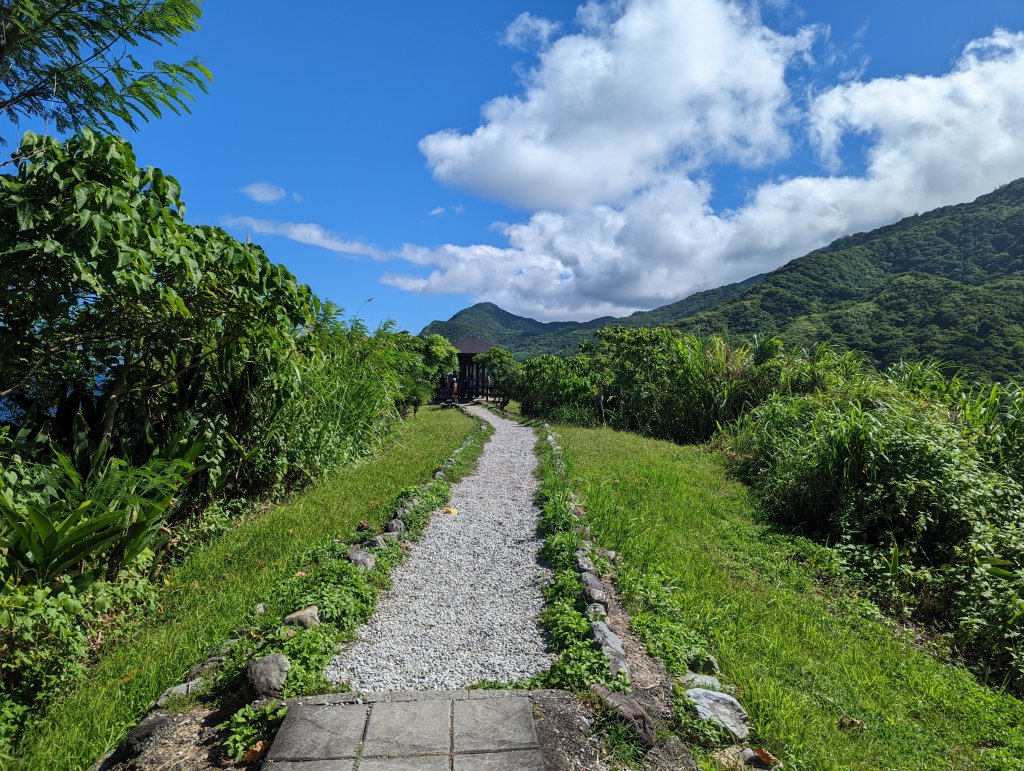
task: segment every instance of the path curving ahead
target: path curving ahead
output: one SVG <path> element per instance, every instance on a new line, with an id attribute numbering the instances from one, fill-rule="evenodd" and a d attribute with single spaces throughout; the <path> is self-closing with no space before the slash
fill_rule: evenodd
<path id="1" fill-rule="evenodd" d="M 347 682 L 362 692 L 455 689 L 483 680 L 508 682 L 536 674 L 548 668 L 556 657 L 548 652 L 536 619 L 544 605 L 540 587 L 549 573 L 536 563 L 541 541 L 537 535 L 535 435 L 531 429 L 495 415 L 480 406 L 468 406 L 469 413 L 494 425 L 495 431 L 482 454 L 476 472 L 453 486 L 450 506 L 459 513 L 437 512 L 405 562 L 394 569 L 392 590 L 383 596 L 372 619 L 359 630 L 358 639 L 327 666 L 326 677 L 334 683 Z"/>

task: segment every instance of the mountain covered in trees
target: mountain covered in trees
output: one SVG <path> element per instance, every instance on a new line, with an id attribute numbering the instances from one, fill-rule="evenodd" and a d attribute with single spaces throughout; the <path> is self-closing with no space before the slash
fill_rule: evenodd
<path id="1" fill-rule="evenodd" d="M 523 358 L 544 353 L 566 354 L 602 326 L 674 326 L 686 332 L 718 334 L 735 339 L 778 334 L 788 343 L 809 348 L 826 341 L 840 348 L 861 351 L 882 366 L 899 360 L 938 359 L 953 367 L 963 367 L 975 374 L 1002 380 L 1019 378 L 1024 371 L 1024 178 L 966 204 L 943 207 L 869 232 L 852 235 L 796 259 L 768 274 L 691 296 L 673 304 L 620 319 L 607 317 L 587 322 L 555 322 L 546 324 L 512 315 L 491 304 L 479 304 L 458 313 L 447 322 L 433 322 L 424 332 L 437 332 L 453 340 L 475 333 Z"/>
<path id="2" fill-rule="evenodd" d="M 420 334 L 425 335 L 434 333 L 439 334 L 454 342 L 473 336 L 478 336 L 495 345 L 507 348 L 517 357 L 523 359 L 546 353 L 569 355 L 576 352 L 581 342 L 592 337 L 596 330 L 608 326 L 645 327 L 665 326 L 717 305 L 738 295 L 764 277 L 762 274 L 737 283 L 693 294 L 677 302 L 648 311 L 638 311 L 629 316 L 620 318 L 606 316 L 583 322 L 542 322 L 512 314 L 491 303 L 479 303 L 457 313 L 447 321 L 432 321 Z"/>

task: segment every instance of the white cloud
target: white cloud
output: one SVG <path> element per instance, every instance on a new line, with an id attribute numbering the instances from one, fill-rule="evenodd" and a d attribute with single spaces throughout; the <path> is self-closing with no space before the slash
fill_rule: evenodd
<path id="1" fill-rule="evenodd" d="M 314 223 L 298 223 L 259 219 L 247 216 L 227 216 L 222 219 L 222 224 L 228 227 L 243 228 L 260 234 L 282 236 L 294 241 L 319 247 L 342 254 L 370 256 L 375 259 L 383 259 L 385 255 L 376 247 L 360 241 L 346 239 Z"/>
<path id="2" fill-rule="evenodd" d="M 241 192 L 248 197 L 253 200 L 260 203 L 274 203 L 286 197 L 289 193 L 283 188 L 270 182 L 262 181 L 258 181 L 249 184 L 241 188 Z"/>
<path id="3" fill-rule="evenodd" d="M 523 12 L 512 21 L 506 29 L 503 42 L 507 46 L 518 48 L 525 48 L 535 42 L 543 46 L 547 45 L 550 38 L 557 30 L 560 25 L 545 18 L 531 15 L 527 12 Z"/>
<path id="4" fill-rule="evenodd" d="M 627 5 L 590 3 L 578 13 L 585 26 L 579 33 L 562 36 L 540 53 L 538 66 L 527 76 L 525 95 L 497 97 L 483 107 L 484 124 L 468 135 L 450 129 L 427 136 L 419 143 L 436 178 L 518 206 L 574 209 L 600 202 L 611 202 L 640 188 L 663 169 L 697 170 L 710 162 L 728 161 L 755 167 L 787 155 L 790 141 L 786 128 L 793 116 L 784 76 L 787 65 L 810 47 L 817 31 L 807 27 L 795 36 L 781 35 L 760 24 L 754 12 L 719 0 L 634 0 Z"/>
<path id="5" fill-rule="evenodd" d="M 797 102 L 782 79 L 788 60 L 805 49 L 807 35 L 784 39 L 725 2 L 635 0 L 619 5 L 590 2 L 577 13 L 584 31 L 554 41 L 532 74 L 525 96 L 492 101 L 486 106 L 484 124 L 472 134 L 442 133 L 427 137 L 420 144 L 438 178 L 535 209 L 526 221 L 501 227 L 507 245 L 445 245 L 435 249 L 407 246 L 401 256 L 419 267 L 420 275 L 389 274 L 384 281 L 413 291 L 465 293 L 541 319 L 584 318 L 648 308 L 770 269 L 843 235 L 877 227 L 914 212 L 971 199 L 1024 174 L 1024 34 L 1000 30 L 969 44 L 947 74 L 928 77 L 913 75 L 837 84 L 812 94 L 798 120 L 791 120 Z M 823 164 L 820 171 L 793 178 L 767 177 L 736 210 L 714 211 L 707 174 L 716 163 L 749 164 L 788 156 L 798 141 L 815 146 Z M 840 150 L 852 134 L 866 147 L 864 171 L 843 173 Z M 640 76 L 646 63 L 648 76 L 665 92 L 664 115 L 657 115 Z M 733 63 L 729 72 L 716 59 L 721 45 Z M 624 115 L 628 92 L 635 86 L 634 115 Z M 716 88 L 733 94 L 723 100 L 712 93 Z M 638 114 L 651 125 L 645 134 Z"/>
<path id="6" fill-rule="evenodd" d="M 445 208 L 441 206 L 437 206 L 428 213 L 429 217 L 441 216 L 446 212 Z"/>

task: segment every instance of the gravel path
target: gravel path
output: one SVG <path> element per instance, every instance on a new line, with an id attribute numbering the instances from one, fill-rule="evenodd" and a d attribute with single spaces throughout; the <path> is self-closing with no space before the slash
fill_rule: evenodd
<path id="1" fill-rule="evenodd" d="M 555 658 L 547 652 L 536 618 L 544 606 L 540 588 L 548 573 L 536 563 L 541 542 L 536 533 L 538 511 L 534 503 L 536 458 L 533 450 L 537 438 L 531 429 L 472 405 L 467 411 L 495 425 L 495 433 L 484 449 L 476 472 L 453 486 L 451 503 L 458 515 L 437 512 L 406 561 L 393 571 L 394 588 L 382 599 L 372 619 L 359 630 L 359 639 L 328 665 L 326 675 L 333 683 L 347 682 L 360 691 L 456 689 L 484 679 L 506 682 L 533 675 L 548 668 Z"/>

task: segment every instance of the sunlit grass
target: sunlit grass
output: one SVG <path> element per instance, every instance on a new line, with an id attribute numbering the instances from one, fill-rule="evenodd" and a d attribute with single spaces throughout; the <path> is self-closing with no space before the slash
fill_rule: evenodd
<path id="1" fill-rule="evenodd" d="M 28 731 L 16 753 L 18 769 L 84 769 L 121 740 L 166 687 L 179 682 L 186 671 L 205 657 L 205 651 L 229 637 L 233 628 L 251 619 L 255 603 L 273 602 L 280 584 L 298 568 L 294 561 L 311 546 L 353 534 L 360 519 L 382 525 L 399 490 L 422 481 L 479 425 L 455 410 L 428 409 L 401 425 L 376 455 L 332 475 L 306 493 L 230 531 L 198 550 L 169 572 L 170 586 L 161 595 L 161 612 L 138 627 L 114 649 L 105 652 L 96 666 Z"/>
<path id="2" fill-rule="evenodd" d="M 778 535 L 758 522 L 744 486 L 727 479 L 720 457 L 696 447 L 685 447 L 607 430 L 560 428 L 574 484 L 584 501 L 596 541 L 625 555 L 625 569 L 656 580 L 670 619 L 697 633 L 701 642 L 721 663 L 723 681 L 736 687 L 737 696 L 750 712 L 755 735 L 753 740 L 784 760 L 788 769 L 1020 769 L 1024 755 L 1024 703 L 981 686 L 965 670 L 940 662 L 913 647 L 906 635 L 871 617 L 870 605 L 849 595 L 830 551 L 799 538 Z M 864 723 L 864 729 L 840 727 L 844 716 Z M 640 595 L 626 598 L 643 604 Z"/>

